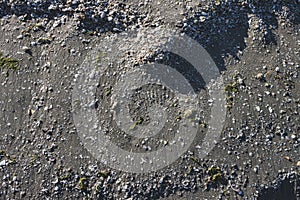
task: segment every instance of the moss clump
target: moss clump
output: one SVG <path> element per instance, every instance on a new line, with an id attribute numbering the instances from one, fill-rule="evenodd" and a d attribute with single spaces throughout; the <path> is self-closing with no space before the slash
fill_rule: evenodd
<path id="1" fill-rule="evenodd" d="M 210 175 L 210 179 L 212 182 L 216 182 L 220 181 L 223 177 L 223 173 L 219 168 L 215 167 L 210 167 L 208 170 L 208 174 Z"/>
<path id="2" fill-rule="evenodd" d="M 227 91 L 229 93 L 234 93 L 238 92 L 239 83 L 238 85 L 237 82 L 232 82 L 234 83 L 227 84 L 225 87 L 225 91 Z"/>
<path id="3" fill-rule="evenodd" d="M 141 117 L 138 117 L 136 121 L 135 120 L 134 124 L 131 125 L 129 129 L 130 130 L 132 130 L 136 128 L 136 126 L 141 125 L 144 121 L 145 120 Z"/>
<path id="4" fill-rule="evenodd" d="M 90 30 L 85 33 L 88 35 L 93 36 L 94 35 L 94 31 L 93 31 Z"/>
<path id="5" fill-rule="evenodd" d="M 16 70 L 18 67 L 19 61 L 16 59 L 15 58 L 3 57 L 3 55 L 0 51 L 0 68 L 3 68 Z"/>
<path id="6" fill-rule="evenodd" d="M 240 83 L 239 79 L 243 79 L 242 78 L 240 74 L 235 74 L 232 79 L 234 79 L 231 82 L 226 85 L 225 86 L 225 90 L 227 95 L 226 96 L 226 106 L 228 111 L 230 111 L 233 105 L 233 96 L 237 93 L 239 92 L 239 87 L 242 86 L 240 85 L 245 83 Z"/>
<path id="7" fill-rule="evenodd" d="M 50 38 L 42 37 L 40 38 L 38 38 L 37 43 L 40 44 L 50 44 L 51 43 L 51 39 Z"/>
<path id="8" fill-rule="evenodd" d="M 112 92 L 112 87 L 109 87 L 105 88 L 104 92 L 105 94 L 105 96 L 109 96 Z"/>
<path id="9" fill-rule="evenodd" d="M 85 191 L 87 190 L 87 179 L 83 177 L 79 179 L 78 184 L 80 190 Z"/>
<path id="10" fill-rule="evenodd" d="M 15 164 L 16 163 L 16 159 L 13 157 L 7 154 L 4 150 L 0 150 L 0 160 L 3 160 L 1 159 L 6 158 L 9 162 L 9 164 Z"/>
<path id="11" fill-rule="evenodd" d="M 218 181 L 222 178 L 223 174 L 221 173 L 216 173 L 218 174 L 214 174 L 211 178 L 212 181 L 214 182 Z"/>
<path id="12" fill-rule="evenodd" d="M 99 171 L 98 174 L 99 177 L 104 177 L 105 179 L 108 175 L 108 172 L 105 170 L 101 170 L 103 171 Z"/>
<path id="13" fill-rule="evenodd" d="M 39 158 L 38 155 L 33 155 L 31 156 L 30 165 L 33 165 L 35 161 Z"/>
<path id="14" fill-rule="evenodd" d="M 195 157 L 191 157 L 189 158 L 197 164 L 201 166 L 201 165 L 200 161 L 196 158 Z"/>
<path id="15" fill-rule="evenodd" d="M 60 176 L 59 179 L 60 180 L 67 180 L 71 178 L 71 174 L 65 174 L 67 175 Z"/>
<path id="16" fill-rule="evenodd" d="M 213 175 L 221 172 L 221 170 L 217 167 L 211 167 L 208 169 L 208 173 L 211 175 Z"/>

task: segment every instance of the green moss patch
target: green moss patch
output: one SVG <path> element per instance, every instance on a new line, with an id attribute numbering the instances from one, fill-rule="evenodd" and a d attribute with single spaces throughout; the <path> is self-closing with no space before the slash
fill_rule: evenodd
<path id="1" fill-rule="evenodd" d="M 223 172 L 217 167 L 211 167 L 208 169 L 208 173 L 210 176 L 210 180 L 213 182 L 217 182 L 223 179 Z"/>
<path id="2" fill-rule="evenodd" d="M 3 68 L 16 70 L 17 68 L 18 70 L 19 61 L 17 59 L 8 57 L 3 57 L 3 55 L 0 51 L 0 68 L 3 69 Z"/>
<path id="3" fill-rule="evenodd" d="M 144 121 L 145 120 L 141 117 L 138 117 L 136 121 L 135 120 L 134 124 L 131 125 L 129 129 L 130 130 L 132 130 L 136 128 L 136 126 L 141 125 Z"/>
<path id="4" fill-rule="evenodd" d="M 226 94 L 226 106 L 228 111 L 230 111 L 233 105 L 233 99 L 234 101 L 233 97 L 235 96 L 235 94 L 239 92 L 239 88 L 241 84 L 238 80 L 239 78 L 243 79 L 242 78 L 240 74 L 235 74 L 232 79 L 233 79 L 230 83 L 226 84 L 224 90 L 225 88 Z"/>

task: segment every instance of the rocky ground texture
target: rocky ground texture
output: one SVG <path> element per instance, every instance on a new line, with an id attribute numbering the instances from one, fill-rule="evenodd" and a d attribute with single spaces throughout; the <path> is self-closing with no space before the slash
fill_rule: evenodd
<path id="1" fill-rule="evenodd" d="M 300 66 L 300 0 L 275 0 L 271 1 L 233 0 L 197 1 L 160 0 L 132 1 L 102 0 L 93 1 L 73 0 L 51 0 L 47 1 L 33 0 L 1 0 L 0 5 L 0 143 L 0 199 L 283 199 L 300 199 L 300 124 L 300 79 L 299 74 Z M 146 174 L 133 174 L 111 169 L 93 157 L 82 145 L 72 118 L 72 92 L 73 82 L 80 66 L 88 52 L 103 38 L 110 38 L 129 30 L 139 31 L 145 28 L 162 28 L 168 27 L 186 34 L 195 40 L 207 50 L 217 65 L 224 79 L 227 105 L 226 121 L 219 141 L 206 158 L 197 158 L 197 144 L 193 146 L 173 164 L 161 170 Z M 122 69 L 113 68 L 107 72 L 112 78 L 102 81 L 96 93 L 104 100 L 111 98 L 110 89 Z M 136 53 L 123 58 L 134 65 L 143 62 L 148 62 L 161 56 L 158 48 L 154 53 Z M 147 141 L 138 141 L 137 150 L 146 152 L 151 150 L 152 143 Z M 112 140 L 124 148 L 131 148 L 116 135 L 112 134 Z M 98 109 L 99 115 L 106 116 L 104 106 Z M 205 110 L 201 130 L 205 133 Z M 175 122 L 168 125 L 177 127 Z M 156 91 L 165 92 L 160 87 Z M 133 116 L 140 111 L 132 111 Z"/>

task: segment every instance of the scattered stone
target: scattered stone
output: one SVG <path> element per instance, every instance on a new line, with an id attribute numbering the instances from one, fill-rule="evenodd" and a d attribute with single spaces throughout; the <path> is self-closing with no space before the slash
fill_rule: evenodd
<path id="1" fill-rule="evenodd" d="M 256 76 L 256 78 L 260 80 L 263 79 L 263 74 L 262 73 L 258 73 Z"/>
<path id="2" fill-rule="evenodd" d="M 1 33 L 11 30 L 14 38 L 7 37 L 1 44 L 10 45 L 6 52 L 16 47 L 29 54 L 32 50 L 37 56 L 27 56 L 22 53 L 22 70 L 10 73 L 1 69 L 2 96 L 0 106 L 2 117 L 0 122 L 1 147 L 8 148 L 20 153 L 16 158 L 18 162 L 14 169 L 14 176 L 6 166 L 14 158 L 9 158 L 0 151 L 0 173 L 3 174 L 0 195 L 7 199 L 48 198 L 64 198 L 66 193 L 70 199 L 80 199 L 88 197 L 95 199 L 140 199 L 146 197 L 150 199 L 178 195 L 185 196 L 185 191 L 194 192 L 199 191 L 208 199 L 221 193 L 229 199 L 240 198 L 255 198 L 259 193 L 252 193 L 252 189 L 261 187 L 256 182 L 272 183 L 271 176 L 266 176 L 266 180 L 260 181 L 261 173 L 268 173 L 281 167 L 283 151 L 289 155 L 284 159 L 292 161 L 283 163 L 289 167 L 280 170 L 278 180 L 284 180 L 289 174 L 295 176 L 295 164 L 289 157 L 296 158 L 300 142 L 297 129 L 299 104 L 297 89 L 299 64 L 294 59 L 299 57 L 299 53 L 294 46 L 300 43 L 294 39 L 299 33 L 293 27 L 292 18 L 297 16 L 292 1 L 258 1 L 200 1 L 195 5 L 191 2 L 161 1 L 157 7 L 150 1 L 137 2 L 125 1 L 89 1 L 75 0 L 59 1 L 17 0 L 0 3 Z M 205 151 L 201 142 L 195 141 L 195 147 L 181 157 L 172 165 L 164 169 L 144 175 L 139 175 L 108 169 L 102 170 L 107 166 L 90 157 L 79 143 L 72 116 L 71 106 L 72 80 L 79 77 L 74 75 L 86 52 L 93 48 L 95 41 L 117 36 L 117 33 L 127 30 L 140 31 L 147 27 L 158 28 L 170 24 L 165 14 L 174 5 L 179 19 L 174 20 L 174 30 L 185 33 L 205 47 L 217 47 L 216 60 L 224 61 L 223 78 L 231 78 L 231 72 L 237 70 L 244 76 L 234 78 L 233 90 L 237 84 L 239 91 L 228 98 L 233 98 L 232 113 L 227 112 L 228 118 L 220 141 L 215 141 L 214 152 L 203 158 L 196 158 L 199 152 Z M 147 151 L 152 152 L 157 149 L 157 145 L 167 146 L 173 142 L 169 137 L 176 128 L 178 121 L 173 126 L 171 118 L 163 140 L 132 140 L 122 133 L 114 135 L 115 125 L 109 123 L 111 119 L 109 109 L 98 105 L 104 101 L 108 106 L 110 95 L 102 96 L 101 91 L 122 73 L 112 67 L 107 72 L 108 81 L 104 78 L 99 86 L 99 100 L 91 107 L 100 112 L 99 117 L 101 123 L 107 123 L 107 136 L 115 140 L 114 142 L 122 147 L 132 142 L 142 152 Z M 194 113 L 185 108 L 173 116 L 194 118 Z M 39 182 L 40 191 L 28 189 L 32 183 L 32 173 Z M 206 107 L 219 100 L 205 100 L 203 117 L 206 121 Z M 137 63 L 134 54 L 123 58 L 127 62 Z M 204 136 L 205 129 L 214 127 L 200 125 L 199 135 Z M 219 166 L 218 170 L 207 170 L 212 163 Z M 18 20 L 16 27 L 7 26 L 10 21 Z M 147 53 L 141 53 L 137 57 L 147 60 Z M 259 179 L 247 178 L 254 171 Z M 272 42 L 273 33 L 278 39 L 278 45 Z M 23 117 L 19 113 L 27 110 L 29 117 Z M 288 37 L 283 34 L 286 28 L 291 32 Z M 255 70 L 252 66 L 264 66 Z M 229 185 L 235 185 L 233 193 Z M 191 164 L 191 155 L 196 156 Z M 201 192 L 205 186 L 208 192 Z M 276 29 L 281 26 L 280 33 Z M 27 96 L 33 99 L 28 101 Z"/>
<path id="3" fill-rule="evenodd" d="M 256 111 L 260 112 L 261 110 L 259 106 L 257 106 L 255 107 Z"/>
<path id="4" fill-rule="evenodd" d="M 6 160 L 2 160 L 1 162 L 0 160 L 0 166 L 6 166 L 7 165 L 7 161 Z"/>
<path id="5" fill-rule="evenodd" d="M 31 48 L 27 47 L 28 46 L 23 46 L 22 49 L 25 53 L 31 53 Z"/>
<path id="6" fill-rule="evenodd" d="M 17 39 L 23 39 L 23 35 L 19 35 L 18 34 Z"/>

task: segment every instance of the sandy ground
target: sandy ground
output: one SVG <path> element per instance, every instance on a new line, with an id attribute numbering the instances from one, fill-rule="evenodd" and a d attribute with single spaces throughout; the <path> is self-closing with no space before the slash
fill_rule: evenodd
<path id="1" fill-rule="evenodd" d="M 218 2 L 186 5 L 175 2 L 156 1 L 148 3 L 124 2 L 129 7 L 119 5 L 117 1 L 110 1 L 104 8 L 134 16 L 130 22 L 113 23 L 106 17 L 98 23 L 88 18 L 88 11 L 61 11 L 61 15 L 51 11 L 47 18 L 38 12 L 35 17 L 27 17 L 26 10 L 14 11 L 6 1 L 1 2 L 0 41 L 2 57 L 18 59 L 18 69 L 9 69 L 5 66 L 0 66 L 0 177 L 2 181 L 0 187 L 0 199 L 267 199 L 278 199 L 283 200 L 300 198 L 299 160 L 300 128 L 299 122 L 300 96 L 299 62 L 300 58 L 299 14 L 300 6 L 299 1 L 285 1 L 253 3 L 239 1 L 234 3 Z M 225 123 L 218 142 L 209 155 L 203 158 L 197 158 L 197 147 L 201 142 L 206 130 L 205 123 L 210 114 L 207 110 L 207 93 L 205 89 L 199 94 L 203 96 L 203 123 L 194 142 L 187 152 L 170 165 L 158 171 L 145 174 L 134 174 L 112 169 L 95 158 L 82 143 L 73 119 L 73 105 L 72 94 L 75 78 L 87 54 L 106 37 L 112 37 L 129 29 L 139 30 L 143 27 L 149 28 L 166 26 L 181 31 L 202 45 L 213 59 L 222 74 L 226 96 L 227 110 Z M 104 111 L 110 107 L 111 89 L 125 68 L 114 66 L 105 72 L 96 91 L 100 102 L 96 110 L 100 118 L 105 120 L 111 139 L 121 147 L 146 153 L 149 149 L 136 146 L 140 141 L 133 138 L 120 136 L 113 121 Z M 132 116 L 136 121 L 139 114 L 147 117 L 147 110 L 133 106 Z M 139 62 L 149 56 L 135 54 L 124 58 Z M 165 130 L 177 126 L 175 122 L 169 124 Z M 154 143 L 145 143 L 153 148 L 160 148 Z M 215 174 L 220 174 L 220 179 L 212 180 Z M 135 125 L 145 125 L 147 121 L 141 122 Z M 176 109 L 169 112 L 176 115 Z M 217 173 L 210 171 L 217 168 Z"/>

